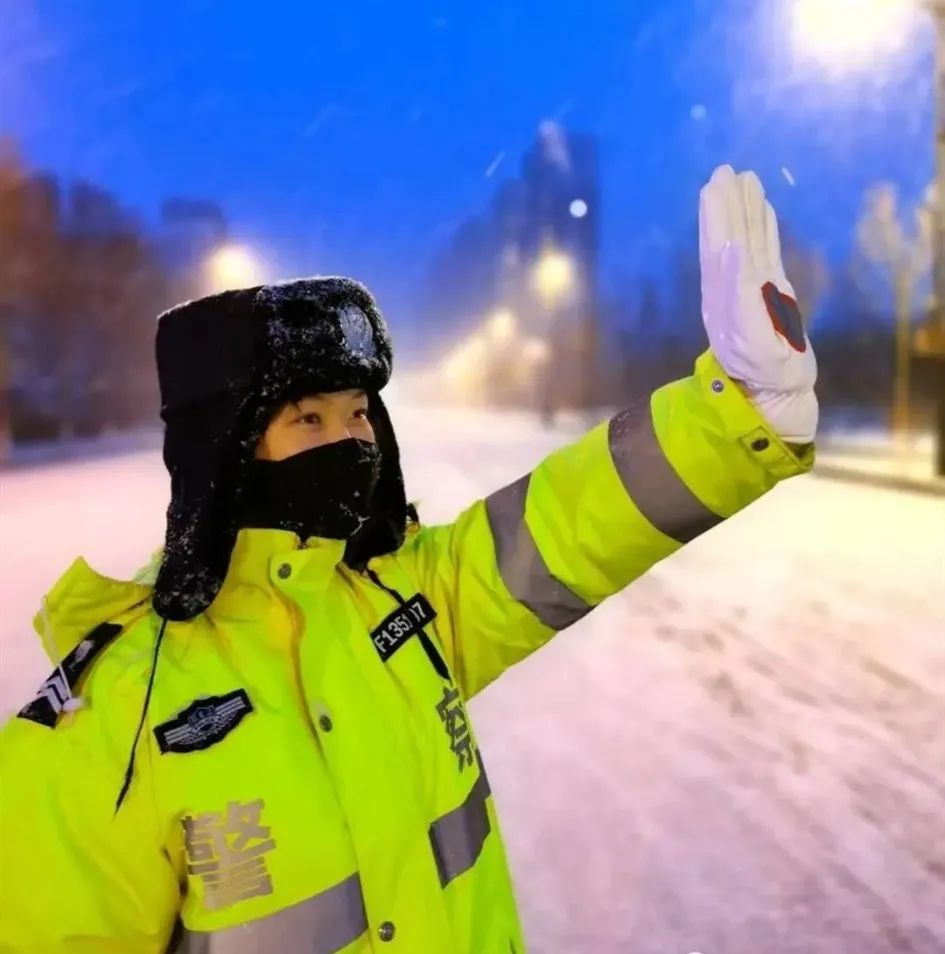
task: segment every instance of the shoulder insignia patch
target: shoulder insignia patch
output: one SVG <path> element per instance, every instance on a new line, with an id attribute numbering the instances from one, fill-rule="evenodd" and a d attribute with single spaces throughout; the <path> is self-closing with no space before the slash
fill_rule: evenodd
<path id="1" fill-rule="evenodd" d="M 238 689 L 224 695 L 204 698 L 193 702 L 173 719 L 155 727 L 153 731 L 163 755 L 172 752 L 185 753 L 206 749 L 226 737 L 254 708 L 245 690 Z"/>
<path id="2" fill-rule="evenodd" d="M 35 698 L 18 712 L 18 717 L 54 728 L 67 699 L 83 674 L 99 654 L 122 630 L 122 626 L 112 623 L 103 623 L 91 631 L 62 661 L 61 668 L 56 668 L 40 687 Z"/>

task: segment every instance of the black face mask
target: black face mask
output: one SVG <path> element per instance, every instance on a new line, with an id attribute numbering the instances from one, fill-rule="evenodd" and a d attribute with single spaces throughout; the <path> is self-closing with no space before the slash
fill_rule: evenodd
<path id="1" fill-rule="evenodd" d="M 347 541 L 363 526 L 369 517 L 372 497 L 379 476 L 381 455 L 376 444 L 356 439 L 348 439 L 306 450 L 280 461 L 253 461 L 242 526 L 290 530 L 304 539 L 313 536 Z"/>

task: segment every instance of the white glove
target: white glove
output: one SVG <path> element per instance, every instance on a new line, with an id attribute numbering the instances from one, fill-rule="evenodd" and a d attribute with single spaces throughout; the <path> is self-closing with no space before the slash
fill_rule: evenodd
<path id="1" fill-rule="evenodd" d="M 728 375 L 746 386 L 750 400 L 784 441 L 803 445 L 814 440 L 818 418 L 818 405 L 814 390 L 818 370 L 812 346 L 804 330 L 793 287 L 787 279 L 782 265 L 777 218 L 754 171 L 737 175 L 730 165 L 718 167 L 700 194 L 700 248 L 703 319 L 713 353 Z"/>

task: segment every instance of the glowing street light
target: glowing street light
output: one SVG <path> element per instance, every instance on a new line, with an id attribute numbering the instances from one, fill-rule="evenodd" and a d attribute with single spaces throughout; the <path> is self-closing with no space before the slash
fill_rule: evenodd
<path id="1" fill-rule="evenodd" d="M 583 199 L 577 198 L 570 203 L 569 210 L 572 217 L 579 219 L 585 218 L 589 210 L 587 202 Z"/>
<path id="2" fill-rule="evenodd" d="M 258 259 L 244 246 L 224 245 L 213 252 L 207 262 L 208 280 L 215 291 L 249 287 L 261 281 L 262 270 Z"/>
<path id="3" fill-rule="evenodd" d="M 565 254 L 548 244 L 541 255 L 534 269 L 534 283 L 547 311 L 549 337 L 547 358 L 536 357 L 533 365 L 542 367 L 540 394 L 540 415 L 547 427 L 552 423 L 554 416 L 554 372 L 559 345 L 560 304 L 573 289 L 576 281 L 574 262 Z"/>
<path id="4" fill-rule="evenodd" d="M 502 307 L 496 310 L 489 319 L 487 326 L 487 330 L 490 337 L 495 343 L 507 343 L 515 336 L 516 328 L 516 319 L 514 314 L 510 309 Z"/>
<path id="5" fill-rule="evenodd" d="M 891 52 L 903 46 L 908 36 L 913 16 L 920 0 L 793 0 L 791 14 L 794 44 L 800 53 L 818 59 L 829 69 L 837 71 L 850 67 L 871 62 L 878 53 Z"/>
<path id="6" fill-rule="evenodd" d="M 535 269 L 534 279 L 536 288 L 546 304 L 553 305 L 558 301 L 573 287 L 575 279 L 573 262 L 568 256 L 557 250 L 549 248 L 541 256 Z"/>
<path id="7" fill-rule="evenodd" d="M 481 334 L 475 334 L 455 348 L 445 361 L 443 369 L 448 380 L 457 385 L 468 387 L 480 371 L 488 351 L 487 343 Z"/>

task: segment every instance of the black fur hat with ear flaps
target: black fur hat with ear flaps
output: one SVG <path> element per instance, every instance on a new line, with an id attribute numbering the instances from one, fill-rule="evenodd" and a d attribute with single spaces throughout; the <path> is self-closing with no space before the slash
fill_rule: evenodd
<path id="1" fill-rule="evenodd" d="M 226 576 L 238 530 L 249 469 L 259 440 L 275 411 L 285 402 L 309 394 L 361 388 L 369 394 L 369 412 L 383 460 L 369 520 L 347 546 L 345 561 L 360 569 L 372 557 L 395 550 L 402 544 L 409 515 L 395 434 L 379 392 L 390 380 L 392 349 L 386 324 L 371 294 L 361 284 L 345 278 L 314 278 L 225 292 L 181 305 L 159 316 L 156 348 L 165 434 L 164 459 L 172 480 L 164 555 L 155 586 L 154 607 L 163 618 L 178 621 L 190 619 L 207 609 L 216 597 Z"/>

